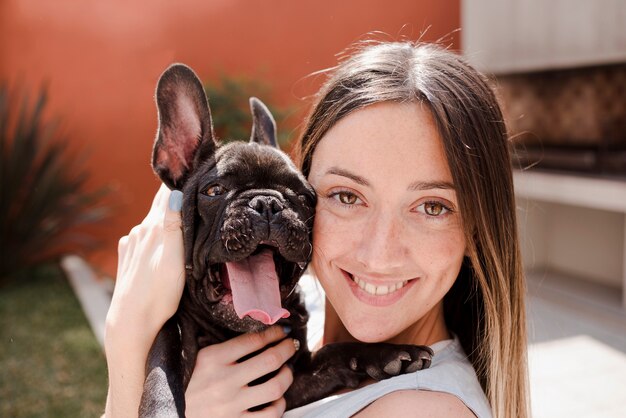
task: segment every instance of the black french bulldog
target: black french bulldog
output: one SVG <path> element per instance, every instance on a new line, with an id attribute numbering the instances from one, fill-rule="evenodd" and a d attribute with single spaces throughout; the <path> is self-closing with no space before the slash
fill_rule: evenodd
<path id="1" fill-rule="evenodd" d="M 267 108 L 256 98 L 250 100 L 253 117 L 253 124 L 250 142 L 233 142 L 219 147 L 215 141 L 209 108 L 202 84 L 190 68 L 176 63 L 161 75 L 156 91 L 159 125 L 153 152 L 152 167 L 167 187 L 183 191 L 182 218 L 186 275 L 186 284 L 177 313 L 164 325 L 151 348 L 146 366 L 146 379 L 139 412 L 142 417 L 183 417 L 185 413 L 184 395 L 200 348 L 227 340 L 242 333 L 259 331 L 275 323 L 291 326 L 290 337 L 300 340 L 300 348 L 290 361 L 294 371 L 294 382 L 284 396 L 290 409 L 324 397 L 341 388 L 354 387 L 369 377 L 378 380 L 428 367 L 433 353 L 428 347 L 406 345 L 345 343 L 327 345 L 313 355 L 306 347 L 306 326 L 308 316 L 296 285 L 312 254 L 311 234 L 316 200 L 315 192 L 287 156 L 277 148 L 275 122 Z"/>

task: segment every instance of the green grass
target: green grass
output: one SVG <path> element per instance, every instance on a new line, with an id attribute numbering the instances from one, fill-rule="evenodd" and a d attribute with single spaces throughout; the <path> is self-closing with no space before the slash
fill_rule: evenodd
<path id="1" fill-rule="evenodd" d="M 107 375 L 105 358 L 63 273 L 58 266 L 47 266 L 32 273 L 28 276 L 0 283 L 0 417 L 96 417 L 103 413 L 106 394 Z"/>

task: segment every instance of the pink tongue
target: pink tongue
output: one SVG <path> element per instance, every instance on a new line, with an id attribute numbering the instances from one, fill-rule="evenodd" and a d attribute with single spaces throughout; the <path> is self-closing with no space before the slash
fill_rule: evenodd
<path id="1" fill-rule="evenodd" d="M 288 317 L 291 313 L 281 307 L 278 279 L 275 269 L 272 251 L 264 250 L 257 254 L 237 262 L 227 262 L 226 266 L 229 278 L 235 312 L 242 319 L 247 315 L 256 320 L 268 325 L 273 324 L 280 319 Z"/>

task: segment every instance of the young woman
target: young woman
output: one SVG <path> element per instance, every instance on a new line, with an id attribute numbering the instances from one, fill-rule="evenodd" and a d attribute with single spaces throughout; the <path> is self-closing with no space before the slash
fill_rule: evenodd
<path id="1" fill-rule="evenodd" d="M 297 149 L 301 168 L 318 194 L 311 269 L 327 294 L 323 342 L 354 341 L 431 345 L 436 352 L 430 369 L 368 385 L 342 396 L 288 414 L 317 416 L 429 416 L 528 417 L 524 284 L 516 230 L 515 208 L 507 136 L 499 106 L 486 80 L 458 56 L 434 46 L 408 43 L 385 43 L 366 46 L 340 62 L 320 92 Z M 182 288 L 182 242 L 174 192 L 167 209 L 168 191 L 161 189 L 146 220 L 120 241 L 118 282 L 107 324 L 106 345 L 110 377 L 107 416 L 122 416 L 138 410 L 146 354 L 161 325 L 175 311 Z M 296 350 L 279 326 L 258 334 L 246 335 L 201 350 L 186 396 L 188 416 L 281 416 L 284 410 L 283 394 L 293 379 L 284 363 Z M 246 383 L 279 368 L 278 376 L 261 385 L 248 388 Z M 281 342 L 242 363 L 235 361 L 275 341 Z M 248 412 L 249 407 L 272 403 L 262 411 Z M 140 335 L 131 342 L 124 336 Z"/>

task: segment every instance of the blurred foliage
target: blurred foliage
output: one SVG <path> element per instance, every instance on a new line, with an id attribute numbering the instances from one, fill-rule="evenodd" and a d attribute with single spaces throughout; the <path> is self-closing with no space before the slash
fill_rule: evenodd
<path id="1" fill-rule="evenodd" d="M 46 89 L 42 89 L 31 102 L 27 92 L 10 91 L 6 85 L 0 85 L 0 279 L 14 275 L 21 270 L 54 259 L 65 253 L 80 249 L 93 248 L 97 242 L 92 236 L 85 232 L 85 227 L 102 221 L 108 214 L 107 208 L 98 204 L 105 191 L 85 192 L 85 186 L 88 176 L 83 160 L 68 152 L 66 138 L 59 134 L 58 122 L 45 120 L 43 114 L 47 99 Z"/>
<path id="2" fill-rule="evenodd" d="M 277 133 L 279 145 L 284 148 L 290 141 L 290 131 L 280 128 L 290 111 L 288 108 L 279 108 L 271 103 L 271 90 L 269 86 L 258 80 L 244 76 L 230 76 L 223 74 L 216 80 L 205 83 L 205 88 L 208 98 L 215 132 L 221 141 L 226 142 L 233 140 L 248 140 L 251 134 L 252 118 L 249 102 L 250 97 L 257 97 L 267 106 L 274 117 L 277 125 Z"/>
<path id="3" fill-rule="evenodd" d="M 87 322 L 78 302 L 57 264 L 40 265 L 28 272 L 28 281 L 18 275 L 3 282 L 0 287 L 0 416 L 17 418 L 36 417 L 97 417 L 103 414 L 107 388 L 107 377 L 105 357 Z"/>

